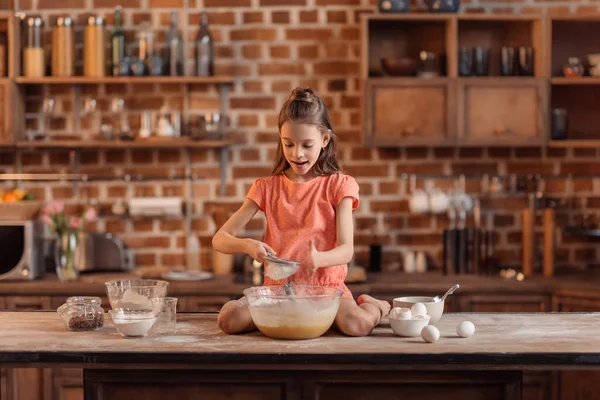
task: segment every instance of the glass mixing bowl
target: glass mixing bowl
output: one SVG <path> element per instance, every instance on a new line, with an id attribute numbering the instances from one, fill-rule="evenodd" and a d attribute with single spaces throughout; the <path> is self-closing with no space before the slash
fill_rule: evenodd
<path id="1" fill-rule="evenodd" d="M 283 286 L 265 286 L 248 288 L 243 292 L 248 301 L 249 309 L 253 320 L 258 329 L 266 336 L 276 339 L 310 339 L 318 337 L 325 333 L 333 323 L 339 307 L 343 290 L 325 287 L 305 286 L 293 286 L 293 294 L 286 294 Z"/>
<path id="2" fill-rule="evenodd" d="M 113 310 L 117 309 L 140 310 L 152 310 L 155 306 L 156 299 L 162 300 L 167 295 L 169 283 L 167 281 L 142 279 L 134 279 L 132 280 L 124 280 L 110 281 L 105 283 L 107 295 L 111 306 Z"/>

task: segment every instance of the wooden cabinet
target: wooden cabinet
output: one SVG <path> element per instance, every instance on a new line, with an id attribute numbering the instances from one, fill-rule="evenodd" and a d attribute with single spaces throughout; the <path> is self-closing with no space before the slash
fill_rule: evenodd
<path id="1" fill-rule="evenodd" d="M 549 296 L 537 294 L 523 295 L 516 295 L 505 293 L 507 294 L 483 295 L 476 295 L 460 296 L 459 300 L 461 312 L 550 312 L 551 300 Z"/>
<path id="2" fill-rule="evenodd" d="M 52 400 L 84 400 L 83 389 L 83 370 L 79 369 L 55 368 L 52 371 Z"/>
<path id="3" fill-rule="evenodd" d="M 234 298 L 230 296 L 189 296 L 187 297 L 181 298 L 178 301 L 178 311 L 185 312 L 219 312 L 223 305 Z"/>
<path id="4" fill-rule="evenodd" d="M 522 390 L 522 399 L 529 400 L 555 400 L 555 391 L 556 372 L 544 371 L 524 371 L 523 375 Z"/>
<path id="5" fill-rule="evenodd" d="M 7 296 L 4 300 L 5 305 L 5 309 L 12 311 L 23 311 L 44 310 L 48 310 L 52 309 L 51 304 L 51 298 L 48 296 Z"/>
<path id="6" fill-rule="evenodd" d="M 384 146 L 424 146 L 450 144 L 454 144 L 455 130 L 455 123 L 453 110 L 455 93 L 454 84 L 444 79 L 423 79 L 415 82 L 413 79 L 389 78 L 381 79 L 368 79 L 365 90 L 365 140 L 367 145 Z"/>
<path id="7" fill-rule="evenodd" d="M 562 312 L 600 312 L 600 299 L 591 299 L 588 297 L 580 298 L 582 297 L 573 297 L 555 296 L 553 299 L 553 311 Z"/>
<path id="8" fill-rule="evenodd" d="M 532 78 L 496 78 L 478 79 L 467 78 L 459 80 L 458 89 L 458 143 L 465 145 L 505 146 L 510 145 L 520 145 L 527 146 L 544 144 L 548 132 L 547 97 L 547 84 L 545 80 L 539 80 Z"/>

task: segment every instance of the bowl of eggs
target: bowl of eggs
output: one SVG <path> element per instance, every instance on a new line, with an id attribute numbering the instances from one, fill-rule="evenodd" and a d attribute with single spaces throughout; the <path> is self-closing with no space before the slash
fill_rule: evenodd
<path id="1" fill-rule="evenodd" d="M 436 302 L 432 302 L 433 297 L 417 296 L 411 297 L 400 297 L 393 299 L 393 308 L 412 308 L 415 304 L 420 303 L 424 305 L 426 309 L 426 314 L 430 316 L 430 323 L 436 323 L 441 317 L 444 311 L 444 301 Z"/>
<path id="2" fill-rule="evenodd" d="M 427 310 L 424 304 L 420 303 L 415 303 L 411 308 L 401 307 L 396 307 L 391 310 L 389 316 L 390 325 L 394 333 L 399 336 L 408 337 L 413 337 L 420 336 L 423 329 L 430 324 L 431 316 L 427 314 Z"/>

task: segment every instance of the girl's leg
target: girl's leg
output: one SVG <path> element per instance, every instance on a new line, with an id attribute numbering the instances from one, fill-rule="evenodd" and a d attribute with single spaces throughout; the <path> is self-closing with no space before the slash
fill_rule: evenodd
<path id="1" fill-rule="evenodd" d="M 250 313 L 248 307 L 247 299 L 244 297 L 238 300 L 232 300 L 225 304 L 220 311 L 217 321 L 219 327 L 225 334 L 234 334 L 256 330 L 257 329 L 253 321 Z"/>
<path id="2" fill-rule="evenodd" d="M 385 301 L 379 300 L 367 295 L 361 295 L 358 299 L 358 304 L 351 299 L 345 298 L 341 300 L 340 306 L 335 320 L 334 325 L 340 332 L 350 336 L 364 336 L 369 335 L 372 331 L 379 323 L 381 319 L 389 313 L 391 307 L 389 303 Z"/>

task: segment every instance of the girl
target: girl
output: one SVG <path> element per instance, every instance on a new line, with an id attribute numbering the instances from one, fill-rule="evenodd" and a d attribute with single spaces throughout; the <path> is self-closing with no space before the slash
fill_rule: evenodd
<path id="1" fill-rule="evenodd" d="M 294 276 L 276 282 L 265 275 L 265 285 L 281 285 L 291 280 L 296 284 L 333 287 L 342 289 L 344 293 L 334 324 L 339 331 L 350 336 L 367 336 L 389 312 L 390 304 L 367 295 L 361 295 L 356 303 L 344 282 L 347 272 L 347 263 L 353 258 L 353 219 L 352 212 L 359 204 L 358 194 L 359 188 L 354 178 L 341 173 L 336 156 L 337 137 L 333 131 L 328 112 L 322 100 L 309 89 L 296 88 L 280 111 L 278 123 L 279 139 L 272 176 L 255 181 L 241 207 L 221 228 L 215 235 L 212 242 L 216 250 L 225 253 L 246 253 L 261 263 L 268 252 L 275 254 L 279 257 L 301 262 L 302 266 Z M 256 329 L 247 306 L 246 298 L 225 303 L 219 314 L 218 325 L 225 333 L 232 334 L 249 331 Z M 265 213 L 267 224 L 264 242 L 250 239 L 240 239 L 235 236 L 254 216 L 259 210 Z"/>

